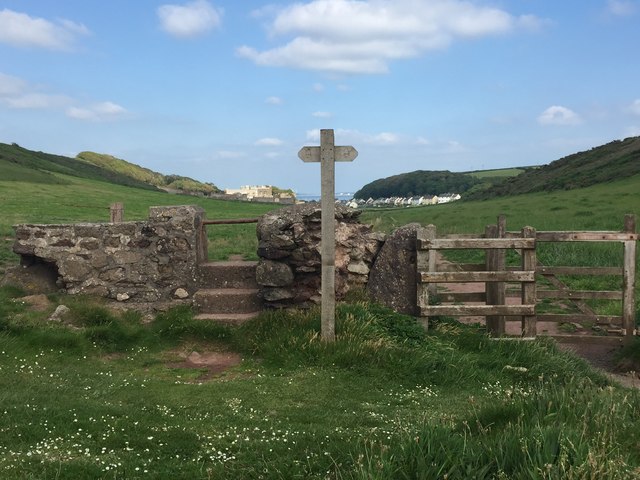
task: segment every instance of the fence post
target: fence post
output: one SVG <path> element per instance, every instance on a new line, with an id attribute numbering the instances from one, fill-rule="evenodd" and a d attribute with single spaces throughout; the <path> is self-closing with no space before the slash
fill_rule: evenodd
<path id="1" fill-rule="evenodd" d="M 486 302 L 487 305 L 505 305 L 505 286 L 504 282 L 485 282 Z M 485 255 L 485 266 L 486 271 L 504 271 L 506 267 L 505 255 L 505 251 L 501 249 L 487 249 Z M 493 315 L 486 317 L 486 324 L 489 334 L 493 337 L 499 337 L 505 335 L 505 321 L 504 316 L 497 316 Z M 497 220 L 497 224 L 485 226 L 485 238 L 504 238 L 506 229 L 506 219 L 505 215 L 500 215 Z"/>
<path id="2" fill-rule="evenodd" d="M 124 206 L 122 202 L 117 202 L 110 205 L 110 223 L 119 223 L 123 222 L 124 214 Z"/>
<path id="3" fill-rule="evenodd" d="M 429 317 L 422 316 L 422 308 L 429 306 L 429 302 L 430 296 L 435 296 L 436 292 L 436 285 L 431 283 L 427 284 L 422 283 L 421 278 L 421 272 L 426 271 L 436 271 L 435 258 L 435 251 L 431 248 L 426 252 L 421 246 L 422 241 L 432 240 L 436 238 L 436 228 L 433 224 L 425 227 L 417 229 L 416 248 L 416 263 L 417 273 L 416 277 L 417 283 L 417 315 L 424 328 L 428 328 Z"/>
<path id="4" fill-rule="evenodd" d="M 536 305 L 536 285 L 535 278 L 533 282 L 526 282 L 522 283 L 522 305 Z M 522 271 L 536 271 L 536 247 L 532 249 L 522 249 Z M 535 314 L 532 316 L 522 316 L 522 336 L 527 338 L 532 337 L 536 337 L 537 331 L 536 318 Z M 531 227 L 524 227 L 521 233 L 523 238 L 536 238 L 536 230 Z"/>
<path id="5" fill-rule="evenodd" d="M 622 322 L 625 335 L 625 342 L 628 343 L 632 341 L 635 334 L 635 298 L 636 254 L 636 240 L 628 240 L 623 242 L 624 246 L 623 288 L 622 313 Z M 624 233 L 636 234 L 636 217 L 632 214 L 627 214 L 624 219 Z"/>

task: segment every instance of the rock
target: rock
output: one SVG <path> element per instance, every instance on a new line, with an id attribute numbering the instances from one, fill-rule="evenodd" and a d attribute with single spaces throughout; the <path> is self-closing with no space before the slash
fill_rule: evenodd
<path id="1" fill-rule="evenodd" d="M 268 289 L 262 289 L 261 294 L 262 298 L 267 302 L 276 302 L 293 299 L 295 297 L 294 293 L 287 289 L 279 288 L 270 288 Z"/>
<path id="2" fill-rule="evenodd" d="M 268 260 L 261 260 L 256 267 L 256 280 L 259 285 L 271 287 L 282 287 L 290 285 L 294 279 L 294 274 L 290 266 L 285 263 Z"/>
<path id="3" fill-rule="evenodd" d="M 70 312 L 70 309 L 64 305 L 59 305 L 52 314 L 48 317 L 47 321 L 58 322 L 62 321 L 62 317 L 69 312 Z"/>
<path id="4" fill-rule="evenodd" d="M 416 247 L 417 229 L 421 226 L 415 222 L 398 229 L 389 236 L 378 254 L 369 276 L 367 291 L 373 300 L 403 314 L 416 315 L 417 306 Z"/>
<path id="5" fill-rule="evenodd" d="M 130 297 L 131 296 L 127 293 L 118 293 L 116 296 L 116 300 L 120 302 L 123 302 L 129 299 Z"/>
<path id="6" fill-rule="evenodd" d="M 368 275 L 370 271 L 370 268 L 362 261 L 358 261 L 360 262 L 353 262 L 348 264 L 347 269 L 349 272 L 354 273 L 361 275 Z"/>
<path id="7" fill-rule="evenodd" d="M 174 296 L 177 298 L 184 299 L 189 297 L 189 293 L 183 288 L 179 288 L 174 292 Z"/>

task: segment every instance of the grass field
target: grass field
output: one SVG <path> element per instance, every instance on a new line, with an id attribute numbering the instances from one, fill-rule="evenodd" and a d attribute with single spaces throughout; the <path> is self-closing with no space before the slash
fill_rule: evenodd
<path id="1" fill-rule="evenodd" d="M 505 168 L 503 169 L 487 170 L 468 172 L 468 174 L 476 178 L 481 178 L 479 179 L 488 178 L 503 178 L 516 176 L 524 172 L 526 170 L 519 168 Z"/>
<path id="2" fill-rule="evenodd" d="M 639 393 L 614 386 L 577 357 L 558 351 L 552 341 L 500 342 L 489 339 L 481 329 L 441 319 L 426 333 L 414 320 L 354 297 L 338 308 L 335 344 L 321 343 L 319 311 L 269 312 L 236 329 L 195 321 L 189 309 L 173 309 L 146 325 L 135 311 L 115 315 L 91 298 L 48 295 L 50 305 L 36 312 L 20 300 L 22 292 L 3 286 L 0 299 L 0 478 L 13 479 L 386 479 L 632 479 L 640 477 Z M 640 213 L 640 181 L 637 177 L 588 189 L 470 203 L 363 213 L 363 219 L 386 231 L 413 221 L 436 224 L 442 233 L 480 232 L 501 213 L 506 213 L 511 231 L 528 224 L 540 229 L 620 229 L 624 213 Z M 107 221 L 110 202 L 125 202 L 125 220 L 145 219 L 150 205 L 200 204 L 211 218 L 252 217 L 274 207 L 174 196 L 64 177 L 68 186 L 1 181 L 0 264 L 16 261 L 10 250 L 13 223 Z M 209 248 L 214 257 L 234 253 L 250 256 L 255 250 L 255 225 L 248 225 L 245 233 L 216 232 Z M 242 363 L 218 374 L 200 366 L 185 368 L 184 358 L 191 353 L 237 352 Z M 63 324 L 45 320 L 60 303 L 71 308 Z M 585 251 L 547 252 L 567 262 L 582 262 Z M 593 263 L 611 263 L 616 253 L 587 251 Z M 637 355 L 638 345 L 631 346 L 631 355 Z"/>
<path id="3" fill-rule="evenodd" d="M 427 334 L 412 319 L 366 303 L 356 302 L 339 306 L 335 345 L 319 341 L 319 312 L 268 313 L 236 330 L 194 321 L 188 309 L 172 310 L 145 326 L 133 312 L 118 317 L 82 298 L 51 297 L 52 307 L 63 301 L 72 309 L 66 320 L 76 329 L 41 321 L 47 313 L 32 313 L 23 304 L 10 300 L 20 292 L 0 288 L 0 445 L 0 477 L 8 479 L 314 479 L 503 479 L 633 479 L 640 473 L 637 420 L 640 409 L 640 394 L 612 387 L 578 358 L 557 351 L 552 342 L 493 342 L 473 327 L 440 321 Z M 243 360 L 238 366 L 212 377 L 203 368 L 181 368 L 181 353 L 231 350 L 241 353 Z"/>

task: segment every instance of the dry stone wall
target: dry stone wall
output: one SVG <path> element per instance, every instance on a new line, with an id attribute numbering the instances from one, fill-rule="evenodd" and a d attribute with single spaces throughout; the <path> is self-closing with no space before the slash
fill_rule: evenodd
<path id="1" fill-rule="evenodd" d="M 320 205 L 315 202 L 278 209 L 261 217 L 257 229 L 259 245 L 258 254 L 260 258 L 257 268 L 257 281 L 260 286 L 260 294 L 267 306 L 276 307 L 299 306 L 309 306 L 320 302 L 321 280 L 321 212 Z M 366 285 L 369 273 L 375 258 L 384 240 L 384 235 L 372 231 L 371 226 L 362 224 L 357 220 L 361 212 L 337 205 L 336 210 L 336 298 L 341 299 L 353 287 Z"/>
<path id="2" fill-rule="evenodd" d="M 13 251 L 21 256 L 23 268 L 43 263 L 57 269 L 59 287 L 71 294 L 82 293 L 115 299 L 119 301 L 150 302 L 175 298 L 188 298 L 195 292 L 198 264 L 206 258 L 206 239 L 203 235 L 202 226 L 205 210 L 195 206 L 177 206 L 173 207 L 151 207 L 148 221 L 118 223 L 113 224 L 15 225 L 16 236 Z"/>

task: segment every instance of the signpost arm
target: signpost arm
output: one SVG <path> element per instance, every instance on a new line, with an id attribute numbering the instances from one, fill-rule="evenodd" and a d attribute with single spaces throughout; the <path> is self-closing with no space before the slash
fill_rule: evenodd
<path id="1" fill-rule="evenodd" d="M 333 129 L 321 130 L 320 154 L 321 168 L 321 254 L 322 258 L 321 283 L 322 304 L 321 311 L 321 335 L 323 340 L 331 342 L 335 340 L 335 146 L 334 133 Z"/>

